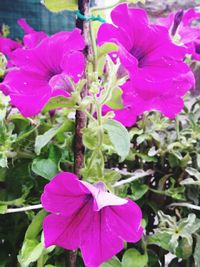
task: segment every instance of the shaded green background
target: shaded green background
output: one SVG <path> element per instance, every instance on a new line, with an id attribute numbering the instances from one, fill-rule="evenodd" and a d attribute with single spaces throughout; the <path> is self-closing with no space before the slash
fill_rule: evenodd
<path id="1" fill-rule="evenodd" d="M 59 13 L 52 13 L 47 10 L 40 2 L 40 0 L 0 0 L 0 26 L 4 23 L 10 27 L 10 33 L 11 31 L 10 38 L 20 38 L 23 36 L 23 32 L 17 24 L 17 20 L 20 18 L 26 18 L 28 23 L 35 29 L 39 31 L 44 31 L 49 34 L 52 34 L 59 31 L 64 30 L 72 30 L 75 26 L 75 16 L 74 12 L 70 12 L 66 11 Z"/>

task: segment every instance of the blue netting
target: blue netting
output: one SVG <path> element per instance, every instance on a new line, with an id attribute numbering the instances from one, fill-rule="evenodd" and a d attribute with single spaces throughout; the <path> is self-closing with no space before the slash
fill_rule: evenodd
<path id="1" fill-rule="evenodd" d="M 10 28 L 11 33 L 10 37 L 15 38 L 22 38 L 23 32 L 19 26 L 16 23 L 19 18 L 26 18 L 28 23 L 36 30 L 42 30 L 49 34 L 52 34 L 58 31 L 63 30 L 70 30 L 74 28 L 75 24 L 75 16 L 74 12 L 65 11 L 61 13 L 52 13 L 47 10 L 40 2 L 40 0 L 0 0 L 0 25 L 4 23 L 8 25 Z"/>

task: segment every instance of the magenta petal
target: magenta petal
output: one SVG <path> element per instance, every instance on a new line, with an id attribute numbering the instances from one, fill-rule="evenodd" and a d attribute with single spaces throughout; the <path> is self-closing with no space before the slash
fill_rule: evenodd
<path id="1" fill-rule="evenodd" d="M 70 84 L 69 77 L 67 74 L 61 73 L 62 74 L 55 75 L 49 80 L 49 84 L 53 91 L 53 95 L 56 96 L 54 95 L 59 95 L 61 93 L 62 93 L 61 95 L 66 96 L 68 97 L 72 91 L 72 85 Z M 58 94 L 58 90 L 60 93 Z"/>
<path id="2" fill-rule="evenodd" d="M 105 23 L 103 24 L 102 24 L 100 28 L 99 28 L 97 40 L 98 40 L 98 44 L 101 45 L 106 42 L 112 42 L 122 44 L 127 50 L 131 49 L 132 45 L 132 43 L 128 35 L 120 29 L 112 25 L 112 24 Z"/>
<path id="3" fill-rule="evenodd" d="M 113 20 L 114 24 L 118 26 L 119 28 L 124 30 L 130 38 L 132 40 L 138 41 L 138 37 L 142 38 L 146 33 L 145 32 L 148 22 L 147 14 L 144 9 L 134 8 L 129 8 L 128 4 L 124 3 L 121 3 L 123 4 L 119 4 L 116 8 L 114 8 L 111 14 L 112 22 Z"/>
<path id="4" fill-rule="evenodd" d="M 174 13 L 170 13 L 168 17 L 162 17 L 158 19 L 158 23 L 163 26 L 167 28 L 169 31 L 170 29 L 173 25 L 174 21 L 175 13 L 173 12 Z"/>
<path id="5" fill-rule="evenodd" d="M 128 242 L 136 242 L 140 240 L 143 233 L 143 230 L 141 226 L 142 214 L 140 209 L 138 205 L 132 201 L 128 199 L 128 203 L 121 206 L 119 206 L 109 207 L 105 208 L 105 216 L 109 225 L 109 226 L 116 235 L 123 240 L 125 240 Z"/>
<path id="6" fill-rule="evenodd" d="M 130 75 L 134 75 L 135 71 L 136 73 L 138 69 L 138 61 L 136 57 L 132 55 L 123 47 L 119 47 L 118 54 L 121 62 L 124 67 L 129 71 Z"/>
<path id="7" fill-rule="evenodd" d="M 9 57 L 11 56 L 12 51 L 16 50 L 17 48 L 21 47 L 21 44 L 8 38 L 5 37 L 1 37 L 0 35 L 0 52 L 4 54 Z"/>
<path id="8" fill-rule="evenodd" d="M 137 116 L 141 115 L 143 112 L 149 110 L 149 102 L 148 102 L 134 91 L 134 89 L 133 85 L 131 81 L 128 81 L 121 87 L 123 91 L 122 98 L 124 107 L 122 108 L 124 109 L 117 110 L 113 110 L 115 114 L 115 120 L 119 121 L 120 122 L 124 125 L 128 127 L 131 127 L 136 122 L 137 118 Z M 108 107 L 107 106 L 107 111 L 109 111 Z"/>
<path id="9" fill-rule="evenodd" d="M 40 95 L 28 95 L 30 96 L 22 95 L 17 95 L 8 93 L 10 94 L 11 100 L 12 105 L 18 108 L 21 113 L 24 117 L 32 117 L 38 114 L 43 109 L 45 105 L 48 101 L 50 97 L 47 93 L 46 95 L 43 94 L 39 96 Z M 42 90 L 44 89 L 40 87 L 41 91 Z M 40 99 L 40 101 L 37 100 Z M 46 88 L 45 89 L 46 91 Z"/>
<path id="10" fill-rule="evenodd" d="M 35 33 L 31 33 L 24 36 L 23 41 L 25 47 L 28 48 L 33 48 L 39 44 L 43 39 L 47 37 L 46 33 L 42 32 L 33 32 Z"/>
<path id="11" fill-rule="evenodd" d="M 47 37 L 46 33 L 42 32 L 38 32 L 33 29 L 26 21 L 26 19 L 22 18 L 17 21 L 17 22 L 24 31 L 25 33 L 25 35 L 23 39 L 24 46 L 27 48 L 33 48 L 38 44 L 46 37 Z"/>
<path id="12" fill-rule="evenodd" d="M 129 127 L 130 127 L 136 123 L 137 118 L 138 114 L 134 112 L 135 111 L 131 108 L 124 108 L 120 110 L 114 110 L 115 115 L 114 119 L 122 123 L 124 126 Z"/>
<path id="13" fill-rule="evenodd" d="M 62 68 L 64 72 L 65 72 L 75 81 L 73 82 L 78 82 L 82 76 L 83 75 L 84 67 L 85 64 L 83 63 L 85 62 L 83 53 L 82 53 L 78 51 L 73 51 L 65 54 L 62 60 L 61 65 Z"/>
<path id="14" fill-rule="evenodd" d="M 55 213 L 59 213 L 66 216 L 70 216 L 71 215 L 79 209 L 85 202 L 88 193 L 89 196 L 90 194 L 89 190 L 83 186 L 81 184 L 78 179 L 76 175 L 75 175 L 71 173 L 63 172 L 61 173 L 60 173 L 52 179 L 50 183 L 45 186 L 44 193 L 42 194 L 41 201 L 44 208 L 48 211 Z"/>
<path id="15" fill-rule="evenodd" d="M 64 248 L 72 250 L 77 249 L 80 245 L 80 241 L 78 233 L 74 228 L 72 233 L 72 225 L 70 229 L 70 222 L 69 218 L 62 216 L 53 214 L 46 216 L 43 222 L 43 226 L 45 241 L 45 246 L 46 248 L 52 245 L 56 245 Z"/>
<path id="16" fill-rule="evenodd" d="M 66 249 L 75 249 L 82 246 L 80 245 L 85 242 L 85 240 L 89 238 L 88 235 L 88 230 L 93 220 L 93 213 L 91 208 L 90 201 L 83 203 L 83 205 L 79 207 L 74 214 L 66 217 L 66 216 L 52 214 L 47 216 L 44 220 L 43 227 L 44 230 L 45 244 L 46 247 L 53 245 L 57 245 Z M 66 206 L 66 210 L 67 208 L 71 209 L 71 206 Z M 73 200 L 76 202 L 76 199 Z"/>
<path id="17" fill-rule="evenodd" d="M 92 219 L 85 233 L 83 233 L 83 237 L 84 241 L 81 245 L 81 250 L 86 267 L 98 267 L 102 263 L 106 261 L 111 258 L 123 249 L 123 242 L 112 230 L 109 226 L 107 220 L 107 218 L 104 209 L 99 212 L 92 213 Z"/>
<path id="18" fill-rule="evenodd" d="M 128 200 L 120 198 L 113 194 L 108 192 L 107 191 L 105 184 L 103 182 L 99 182 L 93 185 L 90 184 L 84 181 L 81 181 L 81 182 L 91 193 L 94 199 L 93 205 L 93 209 L 94 211 L 98 211 L 107 206 L 115 206 L 122 205 L 128 202 L 126 201 Z"/>
<path id="19" fill-rule="evenodd" d="M 25 18 L 22 18 L 17 21 L 18 25 L 22 28 L 26 35 L 27 34 L 35 32 L 35 31 L 27 22 Z"/>
<path id="20" fill-rule="evenodd" d="M 85 46 L 84 40 L 82 35 L 81 34 L 81 30 L 80 30 L 77 28 L 76 28 L 71 32 L 70 32 L 69 36 L 66 43 L 65 43 L 64 47 L 65 51 L 70 50 L 83 50 Z"/>
<path id="21" fill-rule="evenodd" d="M 180 113 L 184 106 L 184 103 L 182 99 L 177 97 L 178 98 L 166 98 L 162 97 L 160 98 L 154 99 L 152 103 L 151 102 L 152 109 L 158 110 L 159 111 L 169 118 L 172 119 L 176 116 L 176 114 Z"/>
<path id="22" fill-rule="evenodd" d="M 187 10 L 184 15 L 183 20 L 183 25 L 186 26 L 191 26 L 192 21 L 196 19 L 199 19 L 200 17 L 200 12 L 193 8 L 191 8 Z"/>
<path id="23" fill-rule="evenodd" d="M 194 81 L 193 75 L 189 69 L 187 65 L 182 62 L 177 62 L 172 60 L 168 60 L 168 62 L 163 62 L 160 60 L 153 64 L 139 69 L 136 75 L 132 77 L 133 86 L 135 89 L 135 91 L 145 99 L 150 99 L 155 97 L 159 97 L 161 95 L 171 95 L 173 98 L 173 95 L 178 95 L 183 96 L 188 90 L 188 88 L 192 88 Z"/>
<path id="24" fill-rule="evenodd" d="M 22 114 L 26 117 L 33 116 L 39 113 L 49 99 L 51 95 L 51 89 L 46 82 L 41 79 L 36 79 L 34 74 L 31 75 L 33 76 L 29 76 L 28 73 L 19 71 L 14 71 L 9 73 L 8 74 L 3 82 L 3 86 L 7 89 L 8 94 L 10 95 L 12 104 L 18 108 Z M 34 88 L 35 90 L 32 89 Z"/>

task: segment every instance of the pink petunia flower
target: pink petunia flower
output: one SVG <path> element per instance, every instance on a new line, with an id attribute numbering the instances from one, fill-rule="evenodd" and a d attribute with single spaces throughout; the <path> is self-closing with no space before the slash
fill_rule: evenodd
<path id="1" fill-rule="evenodd" d="M 28 24 L 24 18 L 22 18 L 17 21 L 18 25 L 22 28 L 25 34 L 23 38 L 23 43 L 26 48 L 33 48 L 38 44 L 45 38 L 47 37 L 47 34 L 41 31 L 36 31 Z"/>
<path id="2" fill-rule="evenodd" d="M 87 267 L 98 267 L 102 262 L 106 261 L 123 249 L 123 241 L 132 242 L 136 242 L 140 240 L 143 230 L 140 225 L 142 217 L 141 211 L 137 204 L 130 200 L 120 198 L 107 191 L 104 182 L 99 182 L 92 185 L 86 182 L 78 180 L 77 176 L 71 173 L 63 172 L 54 177 L 49 184 L 46 185 L 41 199 L 43 207 L 48 211 L 52 213 L 44 219 L 43 226 L 45 241 L 45 246 L 57 245 L 66 249 L 73 250 L 80 248 L 82 253 L 83 259 Z"/>
<path id="3" fill-rule="evenodd" d="M 37 46 L 30 49 L 17 49 L 12 55 L 12 63 L 18 68 L 12 71 L 7 74 L 1 86 L 2 90 L 7 92 L 11 98 L 12 104 L 18 108 L 25 117 L 33 116 L 39 113 L 51 97 L 59 95 L 69 96 L 71 88 L 69 84 L 68 78 L 72 79 L 74 82 L 78 82 L 84 70 L 84 57 L 81 51 L 85 46 L 83 38 L 79 30 L 77 28 L 71 32 L 61 32 L 49 37 L 44 38 Z"/>
<path id="4" fill-rule="evenodd" d="M 183 61 L 186 51 L 183 47 L 175 45 L 171 40 L 167 29 L 159 25 L 150 24 L 146 12 L 141 9 L 130 8 L 127 4 L 120 4 L 112 11 L 111 16 L 112 20 L 115 25 L 104 23 L 100 28 L 98 34 L 98 43 L 100 45 L 106 42 L 115 42 L 119 47 L 118 53 L 114 55 L 119 57 L 123 66 L 128 70 L 130 79 L 122 88 L 124 92 L 122 96 L 124 108 L 115 112 L 117 120 L 121 121 L 126 126 L 131 126 L 135 123 L 137 116 L 141 114 L 145 111 L 154 110 L 158 110 L 168 117 L 173 118 L 183 107 L 182 96 L 191 88 L 194 83 L 194 76 L 189 68 Z"/>
<path id="5" fill-rule="evenodd" d="M 191 8 L 186 11 L 182 11 L 174 12 L 170 13 L 168 17 L 164 18 L 160 18 L 158 21 L 159 24 L 166 27 L 169 31 L 172 36 L 180 43 L 185 46 L 187 50 L 186 49 L 187 54 L 191 54 L 193 59 L 200 60 L 200 23 L 199 25 L 200 19 L 200 12 L 197 11 L 193 8 Z M 180 20 L 178 24 L 177 22 L 177 18 L 179 14 L 181 14 L 182 13 L 181 19 Z"/>

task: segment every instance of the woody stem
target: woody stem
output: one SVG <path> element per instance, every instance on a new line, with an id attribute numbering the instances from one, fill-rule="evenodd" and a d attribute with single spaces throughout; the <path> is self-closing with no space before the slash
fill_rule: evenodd
<path id="1" fill-rule="evenodd" d="M 84 112 L 80 110 L 76 111 L 75 127 L 75 131 L 74 152 L 74 173 L 81 178 L 80 175 L 81 168 L 83 167 L 84 159 L 84 147 L 82 137 L 82 129 L 86 126 L 87 120 L 87 118 Z M 82 20 L 79 18 L 77 18 L 76 23 L 76 27 L 80 29 L 84 38 L 86 46 L 84 51 L 85 59 L 85 73 L 84 78 L 87 79 L 87 67 L 86 69 L 88 58 L 91 52 L 90 38 L 90 34 L 89 23 L 90 22 Z M 78 8 L 81 13 L 85 16 L 89 16 L 90 0 L 78 0 Z M 76 267 L 77 265 L 77 252 L 75 251 L 70 251 L 69 254 L 69 267 Z M 81 95 L 82 98 L 86 96 L 87 94 L 88 83 L 86 83 L 82 90 Z"/>

